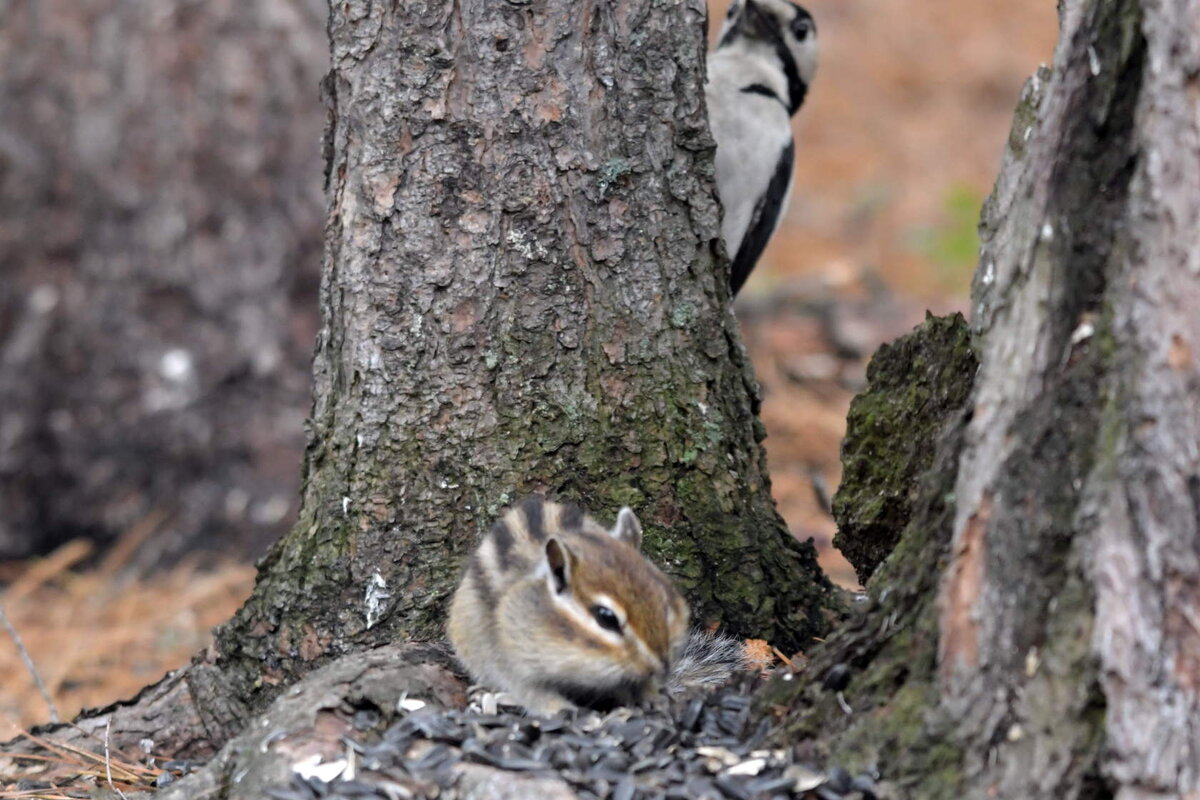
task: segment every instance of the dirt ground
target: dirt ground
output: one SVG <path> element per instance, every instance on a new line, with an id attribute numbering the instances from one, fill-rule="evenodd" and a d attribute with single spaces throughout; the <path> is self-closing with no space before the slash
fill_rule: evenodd
<path id="1" fill-rule="evenodd" d="M 1058 26 L 1050 0 L 922 0 L 808 0 L 822 41 L 821 68 L 797 123 L 798 146 L 796 191 L 785 221 L 736 307 L 764 393 L 764 418 L 776 499 L 794 534 L 817 541 L 826 568 L 837 582 L 853 586 L 853 572 L 829 545 L 835 528 L 823 506 L 839 479 L 838 450 L 849 400 L 864 377 L 866 360 L 875 347 L 914 326 L 928 308 L 937 313 L 964 308 L 976 251 L 974 228 L 979 207 L 993 181 L 1020 86 L 1040 62 L 1049 62 Z M 212 626 L 231 615 L 252 587 L 253 568 L 230 563 L 214 571 L 185 562 L 152 575 L 131 576 L 123 569 L 151 519 L 89 569 L 77 570 L 89 547 L 75 542 L 38 561 L 0 564 L 0 607 L 22 637 L 63 717 L 132 694 L 203 647 Z M 0 631 L 0 741 L 48 718 L 47 709 L 8 635 Z M 715 20 L 724 15 L 724 2 L 711 6 Z"/>

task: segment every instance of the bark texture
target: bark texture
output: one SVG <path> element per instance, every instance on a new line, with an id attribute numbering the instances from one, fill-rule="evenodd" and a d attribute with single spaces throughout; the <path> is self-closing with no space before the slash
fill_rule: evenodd
<path id="1" fill-rule="evenodd" d="M 0 430 L 0 559 L 20 557 L 80 535 L 105 540 L 132 528 L 152 535 L 148 562 L 198 546 L 261 553 L 293 519 L 310 371 L 322 214 L 317 148 L 323 116 L 317 102 L 319 81 L 328 64 L 322 0 L 13 0 L 0 6 Z"/>
<path id="2" fill-rule="evenodd" d="M 1062 35 L 1052 69 L 1035 75 L 1021 101 L 1000 178 L 984 212 L 982 257 L 975 285 L 974 319 L 981 365 L 966 418 L 950 421 L 905 537 L 874 581 L 868 607 L 813 664 L 825 684 L 768 698 L 796 704 L 784 731 L 820 738 L 819 746 L 841 763 L 878 765 L 897 797 L 1167 798 L 1195 796 L 1200 789 L 1200 496 L 1200 391 L 1196 353 L 1200 330 L 1194 310 L 1200 297 L 1200 119 L 1197 114 L 1200 10 L 1193 2 L 1082 0 L 1062 4 Z"/>
<path id="3" fill-rule="evenodd" d="M 167 800 L 178 800 L 214 796 L 243 800 L 271 797 L 271 791 L 286 786 L 300 765 L 333 762 L 347 757 L 347 737 L 372 729 L 382 729 L 398 715 L 398 702 L 410 696 L 439 709 L 464 705 L 466 685 L 453 674 L 451 653 L 445 646 L 403 643 L 349 655 L 308 675 L 222 748 L 201 770 L 154 796 Z M 486 786 L 474 795 L 464 790 L 463 797 L 487 797 L 486 779 L 500 770 L 483 770 L 483 775 L 466 775 L 468 786 L 472 777 Z"/>
<path id="4" fill-rule="evenodd" d="M 948 417 L 963 406 L 969 396 L 977 367 L 967 323 L 960 313 L 942 319 L 928 316 L 923 326 L 891 344 L 883 345 L 872 358 L 867 371 L 868 389 L 855 396 L 848 413 L 847 434 L 842 444 L 843 477 L 831 509 L 839 527 L 833 543 L 854 566 L 859 579 L 864 585 L 895 546 L 912 515 L 922 475 L 932 467 L 939 432 Z"/>
<path id="5" fill-rule="evenodd" d="M 754 384 L 728 303 L 702 91 L 704 4 L 645 0 L 617 5 L 567 2 L 498 3 L 487 0 L 386 4 L 354 0 L 331 5 L 332 71 L 325 83 L 330 117 L 326 140 L 328 217 L 314 403 L 299 523 L 265 558 L 252 600 L 218 635 L 217 652 L 234 694 L 255 706 L 327 655 L 395 639 L 441 637 L 445 604 L 465 556 L 504 505 L 536 490 L 578 501 L 602 520 L 629 504 L 647 527 L 649 553 L 686 589 L 698 622 L 719 621 L 731 632 L 767 636 L 784 649 L 801 647 L 825 630 L 830 589 L 809 546 L 790 538 L 770 499 Z"/>

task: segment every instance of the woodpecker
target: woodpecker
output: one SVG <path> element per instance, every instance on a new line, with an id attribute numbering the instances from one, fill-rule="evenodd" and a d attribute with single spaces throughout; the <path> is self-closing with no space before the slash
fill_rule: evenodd
<path id="1" fill-rule="evenodd" d="M 816 71 L 818 52 L 816 24 L 807 10 L 786 0 L 733 0 L 715 48 L 709 55 L 706 91 L 710 125 L 716 144 L 715 160 L 717 191 L 724 210 L 722 236 L 732 260 L 731 291 L 736 295 L 755 266 L 786 207 L 791 190 L 795 148 L 790 119 L 802 105 Z"/>

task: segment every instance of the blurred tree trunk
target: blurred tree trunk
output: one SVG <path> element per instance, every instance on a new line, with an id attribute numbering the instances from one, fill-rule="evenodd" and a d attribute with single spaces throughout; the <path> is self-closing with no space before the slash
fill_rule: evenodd
<path id="1" fill-rule="evenodd" d="M 1185 0 L 1077 0 L 1061 6 L 1062 33 L 1053 68 L 1033 78 L 1019 106 L 1001 176 L 984 212 L 982 257 L 975 284 L 974 317 L 981 365 L 967 413 L 950 424 L 903 538 L 872 584 L 870 607 L 834 639 L 812 666 L 825 685 L 774 697 L 793 706 L 782 732 L 790 738 L 816 737 L 833 759 L 850 767 L 877 766 L 897 797 L 1194 798 L 1200 790 L 1200 351 L 1200 38 L 1200 6 Z"/>
<path id="2" fill-rule="evenodd" d="M 105 541 L 131 529 L 152 536 L 148 562 L 199 547 L 258 554 L 283 533 L 293 517 L 308 391 L 321 231 L 320 172 L 314 157 L 323 117 L 317 102 L 318 84 L 328 65 L 322 0 L 9 0 L 0 11 L 0 559 L 18 558 L 81 535 Z"/>
<path id="3" fill-rule="evenodd" d="M 569 497 L 603 518 L 630 504 L 647 527 L 651 554 L 687 589 L 698 622 L 720 622 L 730 632 L 767 636 L 783 648 L 804 646 L 826 629 L 830 592 L 810 546 L 793 540 L 773 506 L 756 416 L 757 393 L 738 335 L 716 246 L 719 215 L 712 188 L 712 149 L 703 108 L 704 3 L 581 4 L 565 0 L 532 4 L 469 0 L 460 4 L 342 2 L 331 5 L 332 71 L 326 82 L 330 119 L 326 141 L 328 218 L 312 419 L 299 522 L 264 559 L 253 598 L 219 633 L 213 656 L 221 694 L 256 707 L 327 656 L 398 639 L 441 637 L 445 605 L 466 554 L 505 504 L 532 490 Z"/>

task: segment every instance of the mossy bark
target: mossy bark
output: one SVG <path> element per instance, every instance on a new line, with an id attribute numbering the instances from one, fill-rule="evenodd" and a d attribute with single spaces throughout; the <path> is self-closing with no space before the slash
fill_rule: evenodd
<path id="1" fill-rule="evenodd" d="M 1200 787 L 1200 639 L 1194 620 L 1200 605 L 1200 454 L 1200 388 L 1195 357 L 1200 327 L 1195 311 L 1200 295 L 1200 122 L 1196 115 L 1200 58 L 1195 3 L 1145 0 L 1082 0 L 1061 4 L 1062 35 L 1053 66 L 1033 77 L 1023 96 L 996 189 L 984 209 L 981 260 L 975 283 L 973 321 L 980 368 L 965 412 L 947 420 L 898 546 L 874 577 L 864 607 L 811 662 L 811 681 L 772 686 L 761 700 L 782 715 L 779 738 L 806 740 L 816 751 L 847 766 L 879 769 L 886 796 L 932 798 L 991 797 L 1138 798 L 1194 796 Z"/>
<path id="2" fill-rule="evenodd" d="M 505 504 L 535 490 L 578 501 L 602 519 L 629 504 L 647 527 L 648 551 L 687 591 L 697 622 L 720 622 L 728 632 L 767 637 L 785 649 L 804 646 L 827 629 L 831 592 L 809 545 L 794 542 L 773 507 L 757 419 L 757 390 L 731 315 L 703 101 L 704 5 L 650 0 L 615 5 L 567 2 L 373 3 L 353 0 L 331 4 L 332 70 L 325 83 L 330 119 L 326 137 L 328 218 L 315 391 L 299 522 L 264 559 L 252 599 L 218 634 L 213 660 L 232 696 L 256 708 L 280 686 L 334 654 L 394 640 L 437 638 L 462 559 Z"/>
<path id="3" fill-rule="evenodd" d="M 912 333 L 879 348 L 867 368 L 867 388 L 852 400 L 842 450 L 843 477 L 831 509 L 839 527 L 833 543 L 854 566 L 859 579 L 865 585 L 883 560 L 890 554 L 911 518 L 921 476 L 932 467 L 938 434 L 948 417 L 963 406 L 970 394 L 977 365 L 967 323 L 960 313 L 942 318 L 928 316 L 924 324 Z"/>

